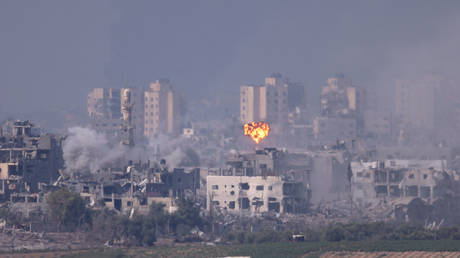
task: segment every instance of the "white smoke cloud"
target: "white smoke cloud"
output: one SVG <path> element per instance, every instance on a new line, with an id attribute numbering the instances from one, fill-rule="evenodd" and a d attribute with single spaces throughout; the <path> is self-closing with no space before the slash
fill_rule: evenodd
<path id="1" fill-rule="evenodd" d="M 165 135 L 161 135 L 150 138 L 148 142 L 138 142 L 133 149 L 122 145 L 118 142 L 111 142 L 107 136 L 103 133 L 99 133 L 92 129 L 80 127 L 73 127 L 68 129 L 68 135 L 63 144 L 63 155 L 66 167 L 65 171 L 67 174 L 76 173 L 94 173 L 105 167 L 113 167 L 118 164 L 126 165 L 128 160 L 136 161 L 141 160 L 145 162 L 148 160 L 153 160 L 157 157 L 165 159 L 170 168 L 178 167 L 181 162 L 187 158 L 186 149 L 191 148 L 191 144 L 186 137 L 176 137 L 172 138 Z"/>
<path id="2" fill-rule="evenodd" d="M 68 173 L 81 172 L 79 173 L 95 172 L 104 166 L 114 162 L 123 157 L 127 150 L 124 146 L 111 144 L 105 134 L 99 133 L 92 129 L 79 127 L 73 127 L 68 129 L 69 134 L 63 144 L 63 156 L 65 161 L 66 171 Z"/>

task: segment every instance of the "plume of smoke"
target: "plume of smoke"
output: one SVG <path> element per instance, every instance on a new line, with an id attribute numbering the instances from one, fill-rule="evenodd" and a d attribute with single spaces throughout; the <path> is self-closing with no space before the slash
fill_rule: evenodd
<path id="1" fill-rule="evenodd" d="M 76 172 L 82 173 L 95 172 L 101 168 L 122 158 L 128 149 L 124 146 L 111 144 L 105 134 L 99 133 L 92 129 L 79 127 L 73 127 L 68 129 L 68 135 L 63 144 L 63 156 L 65 161 L 66 171 L 68 174 Z"/>
<path id="2" fill-rule="evenodd" d="M 143 161 L 152 160 L 155 154 L 166 160 L 170 168 L 178 167 L 186 161 L 198 159 L 195 157 L 190 157 L 190 149 L 193 149 L 192 144 L 186 137 L 178 137 L 172 138 L 165 135 L 161 135 L 150 138 L 148 142 L 138 142 L 134 148 L 129 148 L 118 143 L 118 141 L 110 141 L 106 135 L 89 128 L 76 127 L 68 128 L 68 135 L 63 144 L 63 155 L 66 167 L 65 172 L 69 175 L 73 173 L 94 173 L 102 168 L 109 167 L 113 167 L 117 164 L 125 164 L 129 160 L 141 160 Z"/>
<path id="3" fill-rule="evenodd" d="M 169 167 L 173 168 L 174 167 L 178 167 L 182 160 L 186 158 L 186 154 L 184 149 L 190 144 L 185 137 L 181 136 L 182 137 L 171 138 L 165 135 L 158 135 L 160 136 L 153 137 L 149 139 L 148 148 L 152 154 L 158 150 L 161 153 L 156 153 L 162 156 L 161 157 L 165 159 Z"/>

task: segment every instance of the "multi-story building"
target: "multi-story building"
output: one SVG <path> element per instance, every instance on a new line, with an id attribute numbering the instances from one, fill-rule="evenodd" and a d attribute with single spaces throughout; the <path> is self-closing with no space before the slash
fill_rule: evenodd
<path id="1" fill-rule="evenodd" d="M 241 116 L 240 119 L 242 123 L 247 123 L 253 121 L 267 121 L 267 108 L 266 87 L 262 86 L 246 85 L 240 87 L 240 112 Z"/>
<path id="2" fill-rule="evenodd" d="M 172 84 L 167 80 L 158 80 L 155 82 L 150 84 L 150 88 L 144 93 L 145 102 L 144 113 L 144 135 L 148 137 L 161 133 L 172 134 L 180 132 L 182 123 L 181 118 L 184 112 L 181 96 L 175 92 Z"/>
<path id="3" fill-rule="evenodd" d="M 453 82 L 441 76 L 433 75 L 424 75 L 414 80 L 397 80 L 395 91 L 395 110 L 396 118 L 402 128 L 410 129 L 419 129 L 429 131 L 434 131 L 438 134 L 450 135 L 454 134 L 457 128 L 459 119 L 458 112 L 460 109 L 460 103 L 458 100 L 459 90 Z"/>
<path id="4" fill-rule="evenodd" d="M 423 128 L 429 130 L 434 130 L 435 104 L 436 101 L 435 96 L 435 92 L 440 89 L 440 82 L 439 78 L 433 77 L 426 77 L 418 81 L 404 80 L 396 80 L 395 97 L 395 111 L 397 118 L 404 127 L 417 128 Z"/>
<path id="5" fill-rule="evenodd" d="M 58 178 L 60 169 L 62 169 L 64 164 L 62 154 L 62 142 L 63 138 L 51 134 L 41 135 L 35 132 L 33 124 L 28 121 L 16 121 L 13 125 L 11 134 L 6 134 L 0 135 L 0 200 L 4 200 L 9 198 L 11 194 L 22 192 L 29 193 L 38 193 L 40 183 L 50 184 Z"/>
<path id="6" fill-rule="evenodd" d="M 254 121 L 266 121 L 270 123 L 277 123 L 279 124 L 287 122 L 289 112 L 294 110 L 297 108 L 304 109 L 306 106 L 305 93 L 304 86 L 298 83 L 292 83 L 286 78 L 279 74 L 275 74 L 265 79 L 265 84 L 260 86 L 252 85 L 245 85 L 240 87 L 240 121 L 243 123 Z"/>
<path id="7" fill-rule="evenodd" d="M 314 119 L 313 128 L 314 136 L 316 143 L 323 144 L 330 144 L 338 141 L 351 142 L 363 131 L 364 123 L 364 115 L 365 91 L 353 85 L 351 79 L 346 77 L 342 73 L 327 79 L 327 85 L 322 87 L 321 96 L 321 116 Z"/>
<path id="8" fill-rule="evenodd" d="M 361 122 L 363 114 L 365 102 L 365 91 L 353 85 L 351 79 L 346 77 L 342 73 L 335 76 L 328 78 L 326 86 L 323 86 L 321 94 L 321 115 L 327 117 L 333 117 L 352 118 L 357 119 L 358 124 Z"/>
<path id="9" fill-rule="evenodd" d="M 450 190 L 447 186 L 446 182 L 453 180 L 458 181 L 458 177 L 454 171 L 450 171 L 446 169 L 447 165 L 445 160 L 387 160 L 385 161 L 363 162 L 351 162 L 350 168 L 352 176 L 351 179 L 351 189 L 354 202 L 363 206 L 378 203 L 383 200 L 390 201 L 398 199 L 406 198 L 410 199 L 419 198 L 431 203 L 442 195 Z"/>
<path id="10" fill-rule="evenodd" d="M 302 183 L 287 180 L 277 176 L 269 176 L 265 177 L 259 176 L 207 176 L 207 210 L 218 209 L 234 213 L 237 212 L 257 213 L 262 212 L 288 213 L 303 212 L 308 207 L 307 192 Z"/>
<path id="11" fill-rule="evenodd" d="M 88 94 L 87 101 L 87 108 L 91 127 L 99 132 L 103 132 L 111 135 L 115 135 L 119 132 L 121 124 L 121 106 L 120 89 L 106 88 L 95 88 Z"/>
<path id="12" fill-rule="evenodd" d="M 130 88 L 122 88 L 120 92 L 124 92 L 124 90 L 129 89 L 130 91 L 130 95 L 132 122 L 134 138 L 138 140 L 144 135 L 144 94 L 145 90 L 146 89 L 142 88 L 128 87 Z"/>

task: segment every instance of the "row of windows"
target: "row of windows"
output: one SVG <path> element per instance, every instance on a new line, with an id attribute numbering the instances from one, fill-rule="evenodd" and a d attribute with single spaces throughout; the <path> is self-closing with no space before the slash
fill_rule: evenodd
<path id="1" fill-rule="evenodd" d="M 239 186 L 240 189 L 243 190 L 248 190 L 250 189 L 250 185 L 247 183 L 240 183 Z M 263 191 L 264 189 L 264 185 L 256 185 L 255 187 L 257 191 Z M 212 185 L 211 188 L 213 190 L 217 190 L 219 189 L 219 185 Z M 267 189 L 271 191 L 272 190 L 272 186 L 268 186 Z M 229 186 L 232 188 L 235 188 L 235 186 L 233 185 Z M 224 185 L 224 188 L 227 188 L 227 185 Z"/>

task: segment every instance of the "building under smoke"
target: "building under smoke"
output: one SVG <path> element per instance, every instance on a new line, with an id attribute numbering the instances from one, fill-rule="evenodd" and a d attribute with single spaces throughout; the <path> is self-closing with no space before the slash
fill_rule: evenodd
<path id="1" fill-rule="evenodd" d="M 121 100 L 120 89 L 106 88 L 95 88 L 88 94 L 87 101 L 87 108 L 90 124 L 92 128 L 99 132 L 102 132 L 109 135 L 118 135 L 120 130 L 121 122 Z"/>
<path id="2" fill-rule="evenodd" d="M 127 101 L 123 99 L 123 93 L 129 91 L 129 104 L 125 104 L 125 112 L 129 105 L 130 120 L 129 124 L 132 129 L 133 139 L 139 141 L 146 137 L 150 137 L 161 134 L 180 134 L 183 126 L 183 117 L 185 113 L 185 105 L 182 96 L 174 90 L 174 86 L 167 80 L 158 80 L 153 83 L 151 83 L 149 89 L 132 87 L 119 89 L 109 88 L 94 88 L 88 95 L 88 113 L 91 127 L 110 136 L 124 137 L 119 133 L 126 128 L 126 120 L 122 118 L 123 103 Z"/>
<path id="3" fill-rule="evenodd" d="M 279 74 L 273 74 L 273 75 L 265 78 L 265 84 L 260 86 L 249 85 L 241 86 L 240 89 L 240 120 L 242 123 L 246 123 L 254 121 L 266 121 L 272 124 L 282 124 L 287 122 L 289 113 L 295 111 L 296 109 L 306 109 L 306 95 L 304 85 L 297 83 L 290 82 L 287 78 Z"/>
<path id="4" fill-rule="evenodd" d="M 185 112 L 184 104 L 181 96 L 174 90 L 174 86 L 167 80 L 158 80 L 155 82 L 150 84 L 150 88 L 144 93 L 145 97 L 145 106 L 144 119 L 145 123 L 144 128 L 144 135 L 148 137 L 160 134 L 176 134 L 181 132 L 183 123 L 182 119 Z"/>
<path id="5" fill-rule="evenodd" d="M 455 171 L 451 171 L 447 169 L 446 161 L 442 160 L 387 160 L 385 161 L 363 162 L 351 162 L 351 189 L 354 202 L 362 207 L 370 205 L 374 205 L 382 201 L 386 201 L 390 202 L 396 200 L 420 198 L 428 203 L 432 203 L 446 193 L 452 190 L 447 187 L 448 183 L 460 180 Z"/>

